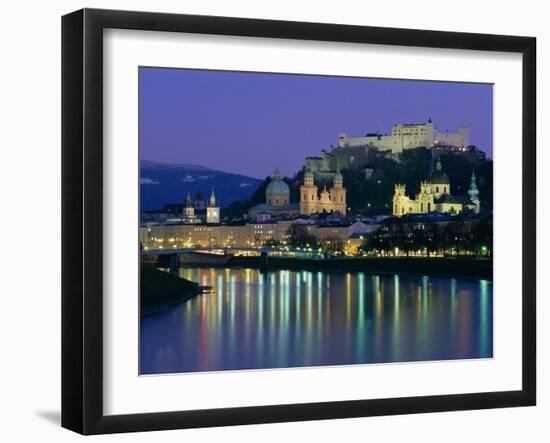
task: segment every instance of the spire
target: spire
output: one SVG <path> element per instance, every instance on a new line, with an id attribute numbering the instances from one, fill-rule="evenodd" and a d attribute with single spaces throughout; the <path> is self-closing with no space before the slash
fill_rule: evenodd
<path id="1" fill-rule="evenodd" d="M 193 205 L 191 196 L 190 192 L 188 192 L 186 197 L 185 204 L 186 207 L 191 207 Z"/>
<path id="2" fill-rule="evenodd" d="M 432 123 L 432 120 L 430 116 L 428 119 L 428 123 Z"/>
<path id="3" fill-rule="evenodd" d="M 333 180 L 333 186 L 337 188 L 343 187 L 342 186 L 343 178 L 341 173 L 340 172 L 340 168 L 337 168 L 336 174 L 334 175 Z"/>
<path id="4" fill-rule="evenodd" d="M 440 171 L 442 170 L 442 166 L 439 156 L 436 162 L 435 169 L 436 171 Z"/>
<path id="5" fill-rule="evenodd" d="M 213 187 L 211 193 L 209 205 L 212 207 L 215 207 L 216 205 L 216 199 Z"/>
<path id="6" fill-rule="evenodd" d="M 480 201 L 479 200 L 479 191 L 477 187 L 475 172 L 476 171 L 472 171 L 471 182 L 470 187 L 468 191 L 468 194 L 472 202 Z"/>
<path id="7" fill-rule="evenodd" d="M 279 167 L 277 166 L 273 173 L 272 178 L 274 180 L 280 180 L 281 178 L 281 173 Z"/>

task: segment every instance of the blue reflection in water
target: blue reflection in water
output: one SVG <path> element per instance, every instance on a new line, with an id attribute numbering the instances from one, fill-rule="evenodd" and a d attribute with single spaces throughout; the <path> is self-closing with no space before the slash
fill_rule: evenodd
<path id="1" fill-rule="evenodd" d="M 264 274 L 252 269 L 181 269 L 181 277 L 214 287 L 214 292 L 200 296 L 158 315 L 142 319 L 140 348 L 141 370 L 142 374 L 350 364 L 493 357 L 492 328 L 492 281 L 482 280 L 402 275 L 371 275 L 363 273 L 338 273 L 277 271 Z"/>

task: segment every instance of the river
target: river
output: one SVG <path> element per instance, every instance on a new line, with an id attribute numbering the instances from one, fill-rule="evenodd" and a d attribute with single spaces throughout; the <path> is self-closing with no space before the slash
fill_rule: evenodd
<path id="1" fill-rule="evenodd" d="M 277 271 L 262 273 L 254 269 L 196 269 L 180 269 L 181 277 L 213 287 L 213 291 L 195 298 L 154 316 L 142 318 L 140 325 L 140 373 L 145 374 L 356 364 L 479 358 L 491 358 L 493 351 L 493 323 L 492 282 L 487 280 L 413 275 L 350 273 L 341 272 Z"/>

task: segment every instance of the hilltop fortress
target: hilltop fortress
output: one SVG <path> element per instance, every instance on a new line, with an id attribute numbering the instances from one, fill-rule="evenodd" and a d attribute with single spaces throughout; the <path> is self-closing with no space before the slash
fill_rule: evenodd
<path id="1" fill-rule="evenodd" d="M 305 161 L 305 169 L 321 176 L 330 174 L 337 170 L 354 169 L 361 168 L 370 161 L 375 151 L 389 151 L 393 154 L 398 154 L 407 149 L 422 147 L 429 147 L 450 146 L 465 149 L 469 146 L 469 130 L 465 127 L 458 127 L 456 132 L 444 131 L 439 131 L 430 119 L 425 123 L 418 123 L 406 124 L 398 123 L 393 126 L 391 135 L 384 135 L 377 133 L 368 133 L 364 136 L 349 136 L 345 133 L 339 134 L 338 147 L 332 147 L 330 151 L 322 150 L 319 156 L 307 157 Z"/>

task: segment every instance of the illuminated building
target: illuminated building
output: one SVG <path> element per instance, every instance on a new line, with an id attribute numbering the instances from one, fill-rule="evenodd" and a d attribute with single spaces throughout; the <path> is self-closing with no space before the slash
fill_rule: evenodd
<path id="1" fill-rule="evenodd" d="M 255 206 L 249 209 L 248 215 L 253 218 L 270 218 L 262 216 L 272 216 L 298 214 L 299 212 L 299 205 L 290 203 L 290 190 L 283 178 L 279 169 L 280 168 L 276 168 L 267 187 L 265 192 L 266 198 L 266 202 Z"/>
<path id="2" fill-rule="evenodd" d="M 338 171 L 334 176 L 333 181 L 333 185 L 328 192 L 325 187 L 319 195 L 318 188 L 314 182 L 314 174 L 308 170 L 304 175 L 304 182 L 300 189 L 300 214 L 308 215 L 325 212 L 337 212 L 343 215 L 346 215 L 346 190 L 343 186 L 343 180 L 342 176 Z"/>
<path id="3" fill-rule="evenodd" d="M 456 214 L 468 209 L 478 214 L 480 210 L 479 192 L 477 188 L 475 174 L 472 173 L 470 189 L 468 193 L 470 197 L 452 196 L 450 181 L 448 175 L 442 171 L 441 161 L 438 159 L 435 166 L 435 170 L 429 180 L 421 182 L 420 187 L 420 191 L 414 199 L 406 195 L 405 185 L 396 184 L 393 199 L 393 215 L 400 217 L 407 214 L 418 214 L 434 212 Z"/>
<path id="4" fill-rule="evenodd" d="M 220 223 L 220 207 L 217 205 L 214 190 L 212 190 L 208 206 L 206 209 L 206 223 L 211 224 L 215 224 Z"/>

